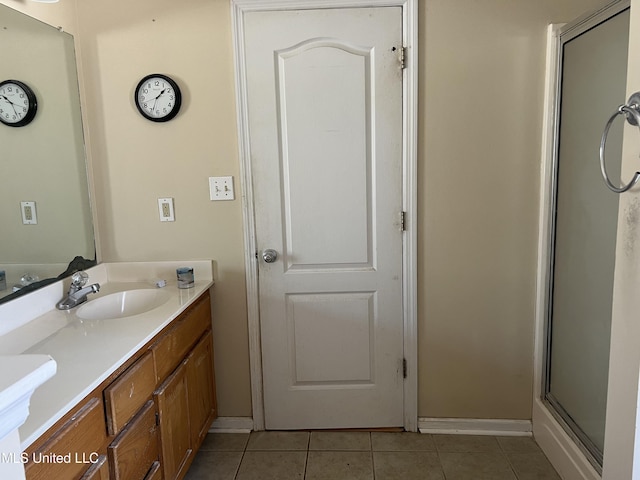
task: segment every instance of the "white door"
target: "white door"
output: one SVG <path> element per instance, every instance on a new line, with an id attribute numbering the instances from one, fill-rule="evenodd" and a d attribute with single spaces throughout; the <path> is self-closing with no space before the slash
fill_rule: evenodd
<path id="1" fill-rule="evenodd" d="M 249 137 L 259 266 L 259 291 L 265 418 L 266 429 L 337 428 L 403 426 L 403 323 L 402 300 L 402 73 L 399 59 L 402 43 L 402 9 L 398 7 L 255 12 L 244 15 Z M 278 257 L 270 264 L 261 257 L 266 249 L 276 250 Z"/>

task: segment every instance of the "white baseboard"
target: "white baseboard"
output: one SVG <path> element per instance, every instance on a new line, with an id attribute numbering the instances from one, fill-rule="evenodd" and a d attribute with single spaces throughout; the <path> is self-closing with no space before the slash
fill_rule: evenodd
<path id="1" fill-rule="evenodd" d="M 532 422 L 528 420 L 479 419 L 441 418 L 418 418 L 418 428 L 421 433 L 442 434 L 481 435 L 506 436 L 532 436 Z"/>
<path id="2" fill-rule="evenodd" d="M 441 418 L 418 418 L 418 426 L 420 433 L 447 434 L 484 435 L 507 436 L 532 436 L 532 423 L 528 420 L 477 419 Z M 249 417 L 218 417 L 213 423 L 209 430 L 210 433 L 248 433 L 253 431 L 253 419 Z"/>
<path id="3" fill-rule="evenodd" d="M 253 429 L 254 423 L 252 417 L 218 417 L 211 426 L 209 430 L 210 433 L 250 433 Z"/>

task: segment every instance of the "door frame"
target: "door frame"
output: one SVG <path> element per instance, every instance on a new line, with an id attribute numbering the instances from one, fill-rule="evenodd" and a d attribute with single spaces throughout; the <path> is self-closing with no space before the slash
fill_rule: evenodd
<path id="1" fill-rule="evenodd" d="M 257 249 L 255 215 L 248 121 L 248 96 L 246 78 L 244 32 L 244 15 L 250 11 L 299 10 L 334 8 L 402 7 L 403 16 L 403 37 L 406 67 L 403 71 L 403 190 L 402 194 L 405 217 L 405 230 L 403 234 L 403 271 L 402 288 L 404 351 L 407 369 L 403 392 L 404 412 L 404 429 L 414 432 L 418 430 L 418 371 L 417 300 L 417 132 L 418 44 L 418 0 L 231 0 L 235 72 L 237 119 L 243 216 L 249 345 L 253 424 L 254 431 L 265 430 L 259 302 Z"/>

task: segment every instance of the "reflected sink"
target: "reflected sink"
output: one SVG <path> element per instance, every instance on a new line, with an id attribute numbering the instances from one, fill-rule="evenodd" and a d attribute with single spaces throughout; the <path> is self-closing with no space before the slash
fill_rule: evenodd
<path id="1" fill-rule="evenodd" d="M 77 310 L 77 316 L 82 319 L 87 320 L 102 320 L 122 318 L 142 314 L 158 307 L 165 303 L 169 298 L 168 292 L 160 289 L 139 289 L 119 292 L 93 299 L 91 299 Z"/>

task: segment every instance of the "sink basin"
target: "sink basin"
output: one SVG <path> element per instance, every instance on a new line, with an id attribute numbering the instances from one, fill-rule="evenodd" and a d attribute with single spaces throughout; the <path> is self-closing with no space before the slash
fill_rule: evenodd
<path id="1" fill-rule="evenodd" d="M 85 320 L 102 320 L 122 318 L 142 314 L 158 307 L 165 303 L 168 299 L 169 295 L 166 291 L 159 289 L 139 289 L 119 292 L 90 300 L 79 308 L 77 312 L 78 317 Z"/>

